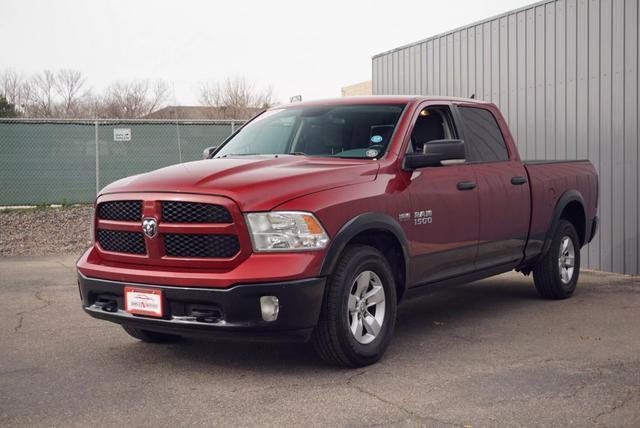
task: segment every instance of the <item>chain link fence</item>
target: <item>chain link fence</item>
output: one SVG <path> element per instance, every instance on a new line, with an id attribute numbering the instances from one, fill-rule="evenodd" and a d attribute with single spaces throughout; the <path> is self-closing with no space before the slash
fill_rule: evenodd
<path id="1" fill-rule="evenodd" d="M 34 205 L 60 203 L 85 203 L 93 201 L 99 189 L 120 178 L 149 171 L 173 164 L 200 159 L 204 148 L 220 144 L 241 125 L 243 121 L 170 121 L 144 120 L 64 120 L 0 119 L 0 205 Z"/>

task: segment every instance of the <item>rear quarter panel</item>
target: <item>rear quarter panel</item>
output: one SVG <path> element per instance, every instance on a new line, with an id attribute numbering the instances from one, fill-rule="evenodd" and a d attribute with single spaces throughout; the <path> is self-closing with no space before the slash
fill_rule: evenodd
<path id="1" fill-rule="evenodd" d="M 565 162 L 525 163 L 531 188 L 531 222 L 528 252 L 541 245 L 551 224 L 557 202 L 565 192 L 572 190 L 578 191 L 584 199 L 587 224 L 595 217 L 597 209 L 598 187 L 598 178 L 594 166 L 588 161 L 569 161 Z"/>

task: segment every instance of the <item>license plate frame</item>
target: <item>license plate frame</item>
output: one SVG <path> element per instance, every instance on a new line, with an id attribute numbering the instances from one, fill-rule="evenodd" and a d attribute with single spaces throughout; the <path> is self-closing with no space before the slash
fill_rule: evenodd
<path id="1" fill-rule="evenodd" d="M 125 286 L 124 293 L 125 311 L 134 315 L 140 315 L 149 316 L 157 318 L 162 318 L 164 315 L 164 297 L 161 289 L 130 286 Z"/>

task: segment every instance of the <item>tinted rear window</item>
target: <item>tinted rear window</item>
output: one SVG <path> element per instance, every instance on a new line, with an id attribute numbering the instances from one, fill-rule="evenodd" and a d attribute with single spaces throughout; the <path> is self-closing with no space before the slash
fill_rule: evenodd
<path id="1" fill-rule="evenodd" d="M 459 110 L 464 122 L 465 138 L 465 145 L 467 161 L 474 162 L 488 162 L 508 160 L 508 153 L 504 139 L 499 127 L 493 115 L 490 111 L 480 108 L 460 107 Z"/>

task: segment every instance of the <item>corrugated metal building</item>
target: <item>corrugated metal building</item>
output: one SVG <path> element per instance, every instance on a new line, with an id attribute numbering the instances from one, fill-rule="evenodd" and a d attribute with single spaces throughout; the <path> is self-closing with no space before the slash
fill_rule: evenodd
<path id="1" fill-rule="evenodd" d="M 601 230 L 594 240 L 583 252 L 583 260 L 589 268 L 631 274 L 640 274 L 639 217 L 640 186 L 638 138 L 639 106 L 638 60 L 640 43 L 638 0 L 547 0 L 374 56 L 372 67 L 374 94 L 411 94 L 469 96 L 491 101 L 499 106 L 507 119 L 523 159 L 591 159 L 600 174 L 600 206 Z"/>

